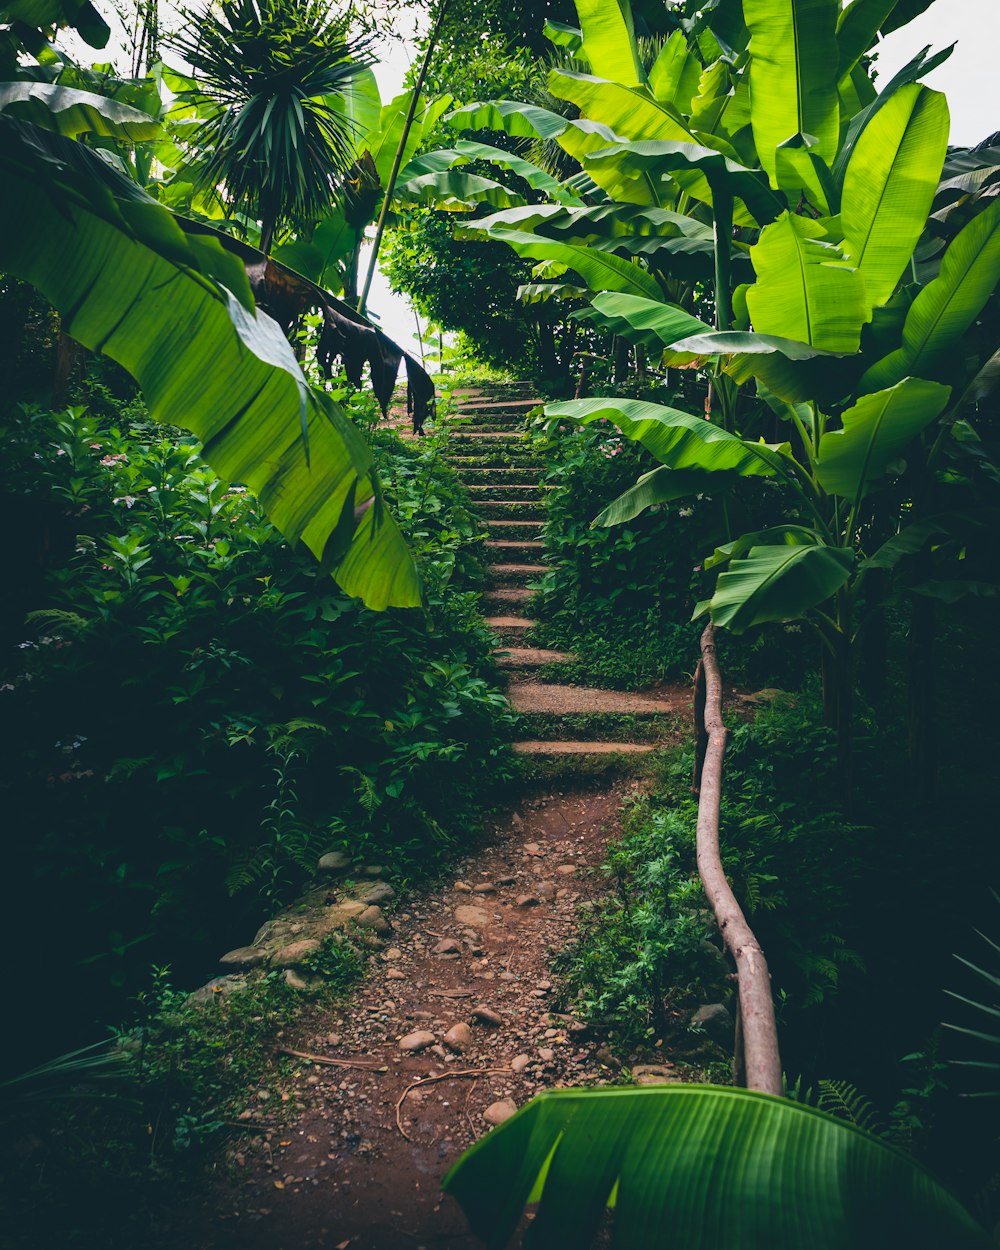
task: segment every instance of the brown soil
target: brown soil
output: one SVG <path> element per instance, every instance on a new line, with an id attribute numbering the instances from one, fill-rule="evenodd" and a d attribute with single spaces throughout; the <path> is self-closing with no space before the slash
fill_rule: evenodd
<path id="1" fill-rule="evenodd" d="M 232 1175 L 195 1199 L 179 1218 L 169 1244 L 189 1250 L 305 1250 L 308 1246 L 360 1250 L 471 1250 L 477 1246 L 458 1207 L 440 1192 L 441 1178 L 464 1149 L 489 1129 L 482 1112 L 506 1097 L 521 1105 L 542 1089 L 615 1082 L 615 1068 L 599 1061 L 600 1044 L 568 1016 L 553 1014 L 550 954 L 572 939 L 577 911 L 600 894 L 604 883 L 594 870 L 603 858 L 606 837 L 615 831 L 621 802 L 636 783 L 618 782 L 602 792 L 574 791 L 538 796 L 497 816 L 486 851 L 458 863 L 452 885 L 410 897 L 364 984 L 340 1010 L 315 1014 L 302 1035 L 279 1037 L 279 1044 L 343 1064 L 325 1067 L 302 1059 L 283 1098 L 303 1106 L 300 1117 L 289 1124 L 271 1100 L 248 1099 L 248 1122 L 260 1131 L 256 1145 L 232 1150 Z M 472 1043 L 460 1054 L 441 1045 L 445 1033 L 458 1022 L 469 1025 Z M 417 1030 L 432 1032 L 436 1044 L 415 1055 L 403 1052 L 398 1039 Z M 485 1022 L 475 1014 L 480 1007 L 496 1014 L 500 1024 Z M 512 1071 L 511 1062 L 522 1054 L 529 1059 L 522 1072 Z M 458 947 L 453 953 L 436 953 L 449 939 Z"/>

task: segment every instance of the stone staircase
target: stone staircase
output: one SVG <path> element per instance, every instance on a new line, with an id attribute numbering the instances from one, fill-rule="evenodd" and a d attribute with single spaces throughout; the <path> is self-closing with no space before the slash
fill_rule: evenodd
<path id="1" fill-rule="evenodd" d="M 470 492 L 475 512 L 489 535 L 484 543 L 490 583 L 483 600 L 487 623 L 500 642 L 496 654 L 499 665 L 509 671 L 508 696 L 530 737 L 513 744 L 519 754 L 541 758 L 610 761 L 621 756 L 645 754 L 675 735 L 678 719 L 689 714 L 690 699 L 686 690 L 632 694 L 577 686 L 539 679 L 538 669 L 573 662 L 574 655 L 529 645 L 526 638 L 536 623 L 526 613 L 532 585 L 544 572 L 543 505 L 540 479 L 543 462 L 523 439 L 522 421 L 540 402 L 523 383 L 508 387 L 455 391 L 456 408 L 450 416 L 449 460 Z"/>

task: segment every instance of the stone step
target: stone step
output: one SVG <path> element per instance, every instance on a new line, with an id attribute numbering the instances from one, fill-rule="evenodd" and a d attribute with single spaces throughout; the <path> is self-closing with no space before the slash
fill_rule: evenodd
<path id="1" fill-rule="evenodd" d="M 539 500 L 523 499 L 473 499 L 472 506 L 475 513 L 480 519 L 490 521 L 512 521 L 516 519 L 528 519 L 538 530 L 544 522 L 545 514 L 544 506 Z"/>
<path id="2" fill-rule="evenodd" d="M 545 543 L 533 540 L 521 542 L 514 539 L 487 539 L 484 543 L 485 551 L 485 558 L 488 565 L 493 559 L 502 564 L 509 562 L 525 564 L 530 561 L 538 558 L 545 549 Z"/>
<path id="3" fill-rule="evenodd" d="M 532 597 L 535 592 L 525 586 L 505 586 L 483 592 L 483 602 L 485 607 L 490 608 L 526 603 Z"/>
<path id="4" fill-rule="evenodd" d="M 498 410 L 508 410 L 512 412 L 523 411 L 549 402 L 542 398 L 531 397 L 527 398 L 515 398 L 487 399 L 477 398 L 462 402 L 459 406 L 459 411 L 464 413 L 471 412 L 494 412 Z"/>
<path id="5" fill-rule="evenodd" d="M 488 502 L 507 502 L 515 499 L 540 503 L 543 499 L 544 488 L 537 484 L 515 482 L 497 485 L 466 485 L 473 503 Z"/>
<path id="6" fill-rule="evenodd" d="M 543 564 L 492 564 L 488 566 L 489 575 L 498 586 L 522 586 L 527 582 L 533 581 L 537 577 L 542 577 L 549 571 L 547 565 Z"/>
<path id="7" fill-rule="evenodd" d="M 543 648 L 519 647 L 507 647 L 494 652 L 494 657 L 500 667 L 515 669 L 528 669 L 550 664 L 573 663 L 577 657 L 571 653 Z"/>
<path id="8" fill-rule="evenodd" d="M 531 619 L 513 615 L 499 615 L 486 617 L 485 622 L 493 633 L 501 638 L 521 639 L 527 632 L 535 627 L 537 622 Z"/>
<path id="9" fill-rule="evenodd" d="M 524 447 L 528 445 L 518 431 L 475 430 L 459 426 L 449 430 L 450 440 L 449 448 L 458 445 L 468 444 L 473 445 L 490 444 L 499 442 L 518 447 Z"/>
<path id="10" fill-rule="evenodd" d="M 639 743 L 561 741 L 520 741 L 512 744 L 512 748 L 516 754 L 535 756 L 565 756 L 610 757 L 618 755 L 647 753 L 656 749 L 656 744 Z"/>
<path id="11" fill-rule="evenodd" d="M 687 712 L 690 708 L 690 694 L 686 689 L 683 694 L 667 695 L 624 692 L 584 687 L 566 686 L 532 681 L 512 682 L 508 689 L 508 698 L 515 710 L 522 713 L 536 713 L 550 715 L 587 715 L 606 714 L 633 715 L 667 715 Z"/>
<path id="12" fill-rule="evenodd" d="M 540 541 L 542 524 L 541 520 L 486 519 L 482 523 L 489 535 L 489 539 L 495 541 L 506 540 L 520 543 Z"/>

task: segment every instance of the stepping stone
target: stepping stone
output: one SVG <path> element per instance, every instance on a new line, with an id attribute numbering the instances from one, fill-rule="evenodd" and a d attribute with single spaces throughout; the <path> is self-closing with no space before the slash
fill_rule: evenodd
<path id="1" fill-rule="evenodd" d="M 511 684 L 508 690 L 508 697 L 515 710 L 526 713 L 575 714 L 613 713 L 626 715 L 636 714 L 675 713 L 689 708 L 691 700 L 644 694 L 604 690 L 596 688 L 572 687 L 536 682 L 526 681 Z"/>
<path id="2" fill-rule="evenodd" d="M 500 582 L 525 582 L 545 574 L 548 570 L 548 566 L 541 564 L 514 563 L 489 564 L 489 571 L 494 580 Z"/>
<path id="3" fill-rule="evenodd" d="M 496 616 L 485 618 L 485 622 L 494 633 L 502 637 L 508 635 L 518 636 L 522 633 L 535 627 L 536 621 L 525 618 L 513 616 Z"/>
<path id="4" fill-rule="evenodd" d="M 495 604 L 524 603 L 536 593 L 527 587 L 517 586 L 499 587 L 484 592 L 484 601 Z"/>
<path id="5" fill-rule="evenodd" d="M 499 666 L 507 668 L 530 668 L 552 663 L 572 663 L 577 657 L 571 653 L 541 648 L 512 648 L 503 649 L 493 653 Z"/>

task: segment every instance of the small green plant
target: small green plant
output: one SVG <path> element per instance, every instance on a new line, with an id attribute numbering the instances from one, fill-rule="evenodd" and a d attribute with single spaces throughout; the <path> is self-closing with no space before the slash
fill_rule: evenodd
<path id="1" fill-rule="evenodd" d="M 364 976 L 367 962 L 357 948 L 338 934 L 331 934 L 322 941 L 320 948 L 306 959 L 304 966 L 308 971 L 323 978 L 327 992 L 336 995 L 342 995 Z"/>

